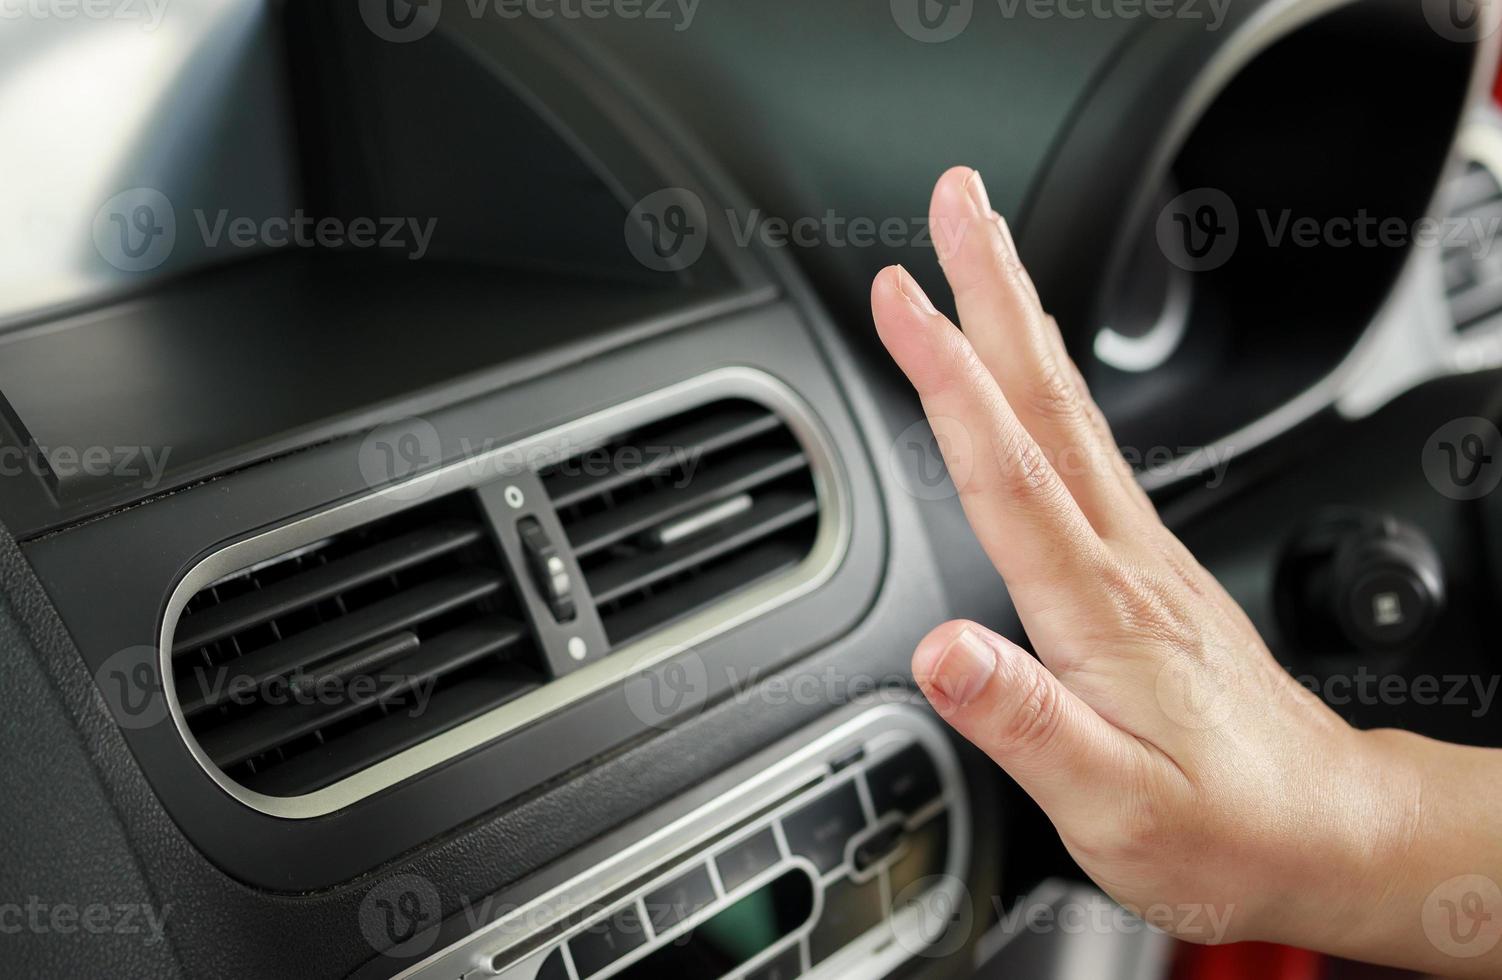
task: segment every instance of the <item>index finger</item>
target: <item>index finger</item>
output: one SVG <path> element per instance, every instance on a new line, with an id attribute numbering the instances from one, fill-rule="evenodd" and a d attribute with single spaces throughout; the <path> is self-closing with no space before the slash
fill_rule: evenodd
<path id="1" fill-rule="evenodd" d="M 992 375 L 981 362 L 967 338 L 933 306 L 916 282 L 901 267 L 890 267 L 879 274 L 873 286 L 872 305 L 878 333 L 891 355 L 913 384 L 936 433 L 970 523 L 990 559 L 1006 581 L 1024 617 L 1079 593 L 1083 575 L 1102 563 L 1104 545 L 1070 493 L 1012 409 Z"/>

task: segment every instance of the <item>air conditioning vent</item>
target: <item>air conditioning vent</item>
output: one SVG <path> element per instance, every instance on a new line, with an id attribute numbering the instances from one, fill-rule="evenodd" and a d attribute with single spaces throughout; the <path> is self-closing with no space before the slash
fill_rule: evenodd
<path id="1" fill-rule="evenodd" d="M 1502 187 L 1496 174 L 1485 164 L 1472 160 L 1462 174 L 1452 180 L 1448 189 L 1448 201 L 1456 235 L 1451 235 L 1447 229 L 1443 260 L 1445 287 L 1457 328 L 1465 329 L 1502 313 L 1502 248 L 1497 247 L 1498 228 L 1502 226 Z"/>
<path id="2" fill-rule="evenodd" d="M 775 412 L 751 401 L 726 400 L 648 424 L 544 470 L 541 475 L 596 602 L 612 647 L 620 646 L 799 563 L 812 549 L 818 528 L 819 502 L 808 458 L 795 435 Z"/>
<path id="3" fill-rule="evenodd" d="M 829 437 L 807 405 L 779 381 L 751 368 L 725 367 L 582 417 L 225 544 L 190 567 L 167 599 L 160 651 L 174 721 L 197 762 L 226 792 L 257 811 L 293 820 L 325 816 L 555 715 L 696 645 L 814 593 L 840 568 L 851 538 L 850 497 Z M 519 460 L 547 460 L 544 470 L 519 469 Z"/>
<path id="4" fill-rule="evenodd" d="M 251 790 L 271 796 L 295 796 L 315 791 L 537 688 L 543 682 L 538 651 L 492 541 L 469 493 L 460 493 L 365 524 L 217 580 L 191 597 L 176 625 L 171 644 L 172 677 L 179 708 L 200 748 L 229 778 Z"/>

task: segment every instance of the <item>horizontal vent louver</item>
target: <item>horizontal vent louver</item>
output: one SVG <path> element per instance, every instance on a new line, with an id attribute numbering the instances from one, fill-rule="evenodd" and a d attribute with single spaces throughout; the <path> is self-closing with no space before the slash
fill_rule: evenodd
<path id="1" fill-rule="evenodd" d="M 775 413 L 750 401 L 723 401 L 648 425 L 547 469 L 541 475 L 586 578 L 613 647 L 620 646 L 767 577 L 797 565 L 812 549 L 818 522 L 818 501 L 808 459 L 795 436 Z"/>
<path id="2" fill-rule="evenodd" d="M 539 654 L 493 544 L 468 493 L 429 503 L 345 532 L 217 581 L 190 598 L 175 628 L 171 654 L 177 701 L 199 746 L 232 780 L 273 797 L 300 795 L 328 785 L 540 686 Z"/>
<path id="3" fill-rule="evenodd" d="M 1445 229 L 1443 263 L 1446 290 L 1457 327 L 1464 328 L 1492 318 L 1502 311 L 1502 248 L 1497 248 L 1498 229 L 1502 227 L 1502 186 L 1490 168 L 1474 161 L 1450 183 L 1448 195 L 1452 227 Z"/>

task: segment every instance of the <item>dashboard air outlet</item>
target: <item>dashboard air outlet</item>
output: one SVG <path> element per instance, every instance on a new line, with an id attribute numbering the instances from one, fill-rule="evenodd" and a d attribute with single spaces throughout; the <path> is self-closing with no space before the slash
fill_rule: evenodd
<path id="1" fill-rule="evenodd" d="M 725 400 L 640 427 L 543 470 L 541 476 L 583 572 L 613 648 L 618 647 L 797 564 L 811 552 L 818 528 L 819 500 L 810 463 L 796 436 L 776 413 L 752 401 Z"/>
<path id="2" fill-rule="evenodd" d="M 1497 240 L 1502 221 L 1502 186 L 1493 170 L 1474 159 L 1448 186 L 1448 201 L 1455 235 L 1447 234 L 1442 260 L 1446 290 L 1456 326 L 1463 329 L 1489 319 L 1502 312 L 1502 243 Z"/>
<path id="3" fill-rule="evenodd" d="M 228 575 L 201 589 L 188 601 L 171 637 L 172 685 L 185 723 L 205 754 L 233 781 L 268 796 L 293 796 L 315 791 L 537 688 L 542 683 L 537 648 L 471 493 L 460 493 L 387 516 Z"/>

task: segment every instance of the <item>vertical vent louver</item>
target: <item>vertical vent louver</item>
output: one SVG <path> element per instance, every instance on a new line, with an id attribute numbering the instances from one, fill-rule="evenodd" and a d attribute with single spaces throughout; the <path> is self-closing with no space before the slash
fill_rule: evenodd
<path id="1" fill-rule="evenodd" d="M 221 579 L 191 597 L 176 626 L 170 651 L 177 702 L 201 748 L 229 777 L 252 790 L 274 796 L 295 796 L 322 788 L 538 687 L 542 682 L 538 653 L 493 543 L 469 493 L 437 500 L 344 532 Z"/>
<path id="2" fill-rule="evenodd" d="M 820 510 L 808 459 L 794 434 L 776 413 L 751 401 L 726 400 L 647 425 L 544 470 L 541 475 L 600 612 L 611 646 L 618 647 L 800 562 L 813 548 Z"/>
<path id="3" fill-rule="evenodd" d="M 1452 180 L 1448 189 L 1448 202 L 1456 233 L 1453 237 L 1447 229 L 1442 262 L 1447 295 L 1457 328 L 1464 329 L 1502 313 L 1502 249 L 1495 248 L 1496 229 L 1502 222 L 1502 186 L 1493 172 L 1481 163 L 1472 160 L 1461 175 Z"/>

